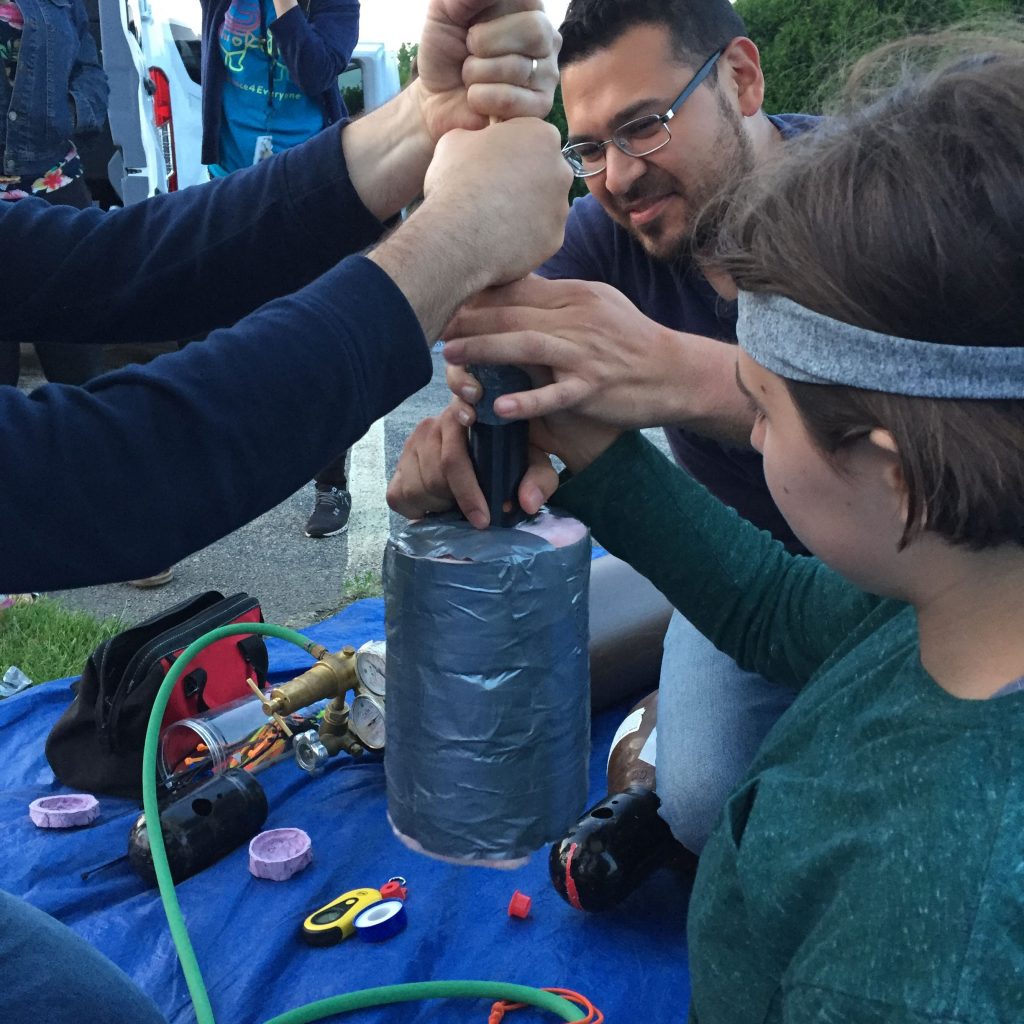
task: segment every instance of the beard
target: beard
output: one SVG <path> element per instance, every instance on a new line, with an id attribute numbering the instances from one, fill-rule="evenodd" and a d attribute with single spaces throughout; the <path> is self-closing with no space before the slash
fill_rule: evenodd
<path id="1" fill-rule="evenodd" d="M 624 195 L 616 196 L 611 216 L 636 240 L 653 259 L 669 262 L 686 258 L 692 253 L 696 239 L 694 230 L 699 221 L 700 238 L 702 244 L 712 235 L 725 213 L 727 204 L 721 199 L 734 189 L 736 183 L 751 171 L 755 162 L 752 142 L 743 130 L 741 117 L 716 89 L 720 121 L 714 140 L 708 151 L 708 159 L 697 164 L 685 182 L 657 165 L 651 165 Z M 628 211 L 633 205 L 668 195 L 684 208 L 680 214 L 671 210 L 644 225 L 632 225 Z M 715 212 L 714 223 L 701 212 L 713 206 Z"/>

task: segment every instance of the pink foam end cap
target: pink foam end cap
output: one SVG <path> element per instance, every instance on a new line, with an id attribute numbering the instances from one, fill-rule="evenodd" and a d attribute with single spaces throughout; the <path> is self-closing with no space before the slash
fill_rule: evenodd
<path id="1" fill-rule="evenodd" d="M 98 800 L 94 796 L 85 794 L 51 796 L 39 798 L 29 804 L 29 816 L 37 827 L 54 829 L 78 827 L 89 825 L 98 818 L 100 812 Z"/>
<path id="2" fill-rule="evenodd" d="M 312 861 L 311 839 L 303 830 L 295 828 L 282 828 L 262 832 L 252 839 L 249 846 L 249 871 L 256 877 L 276 881 L 287 880 L 308 866 Z"/>

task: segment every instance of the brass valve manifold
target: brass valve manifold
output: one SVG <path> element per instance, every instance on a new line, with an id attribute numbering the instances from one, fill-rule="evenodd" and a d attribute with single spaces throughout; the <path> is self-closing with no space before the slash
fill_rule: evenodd
<path id="1" fill-rule="evenodd" d="M 313 666 L 298 676 L 271 690 L 269 697 L 263 700 L 264 711 L 269 716 L 286 716 L 312 704 L 327 699 L 332 701 L 325 710 L 317 735 L 319 747 L 323 752 L 317 759 L 318 764 L 326 756 L 333 756 L 343 750 L 354 756 L 364 754 L 364 748 L 349 729 L 349 706 L 345 699 L 348 691 L 357 688 L 356 649 L 348 644 L 335 654 L 322 645 L 317 645 L 309 650 L 317 660 Z M 307 764 L 300 756 L 299 760 L 303 767 L 312 768 L 317 764 Z M 308 748 L 312 736 L 303 733 Z"/>

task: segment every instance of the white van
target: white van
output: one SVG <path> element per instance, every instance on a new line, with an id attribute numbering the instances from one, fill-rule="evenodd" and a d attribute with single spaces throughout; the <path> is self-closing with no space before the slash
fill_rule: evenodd
<path id="1" fill-rule="evenodd" d="M 110 87 L 108 132 L 80 147 L 91 190 L 101 205 L 126 205 L 162 192 L 175 191 L 209 179 L 201 160 L 201 13 L 199 0 L 87 0 L 94 31 L 97 26 L 102 59 Z M 362 89 L 364 110 L 372 110 L 400 91 L 397 59 L 380 43 L 360 41 L 340 81 L 342 88 Z"/>

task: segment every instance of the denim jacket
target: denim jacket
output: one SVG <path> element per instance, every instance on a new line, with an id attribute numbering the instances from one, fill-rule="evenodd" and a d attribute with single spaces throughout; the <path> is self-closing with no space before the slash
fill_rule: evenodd
<path id="1" fill-rule="evenodd" d="M 0 172 L 7 175 L 26 175 L 45 172 L 66 155 L 68 143 L 72 136 L 100 130 L 106 119 L 108 86 L 88 24 L 84 0 L 16 0 L 25 20 L 14 86 L 0 72 L 0 145 L 3 149 L 3 165 Z"/>

